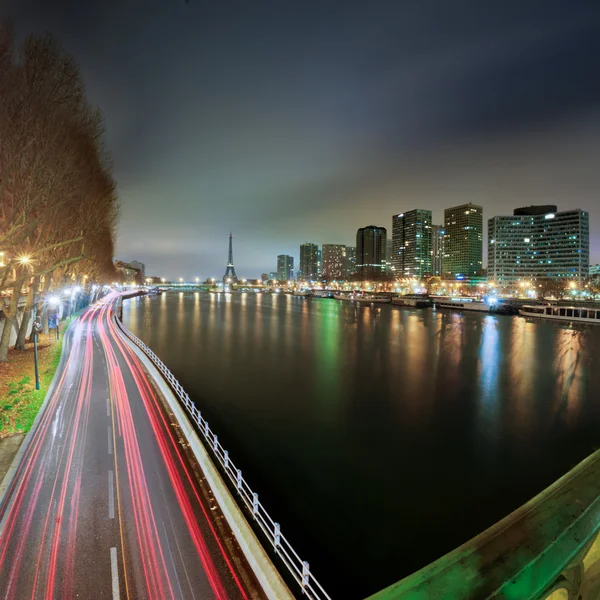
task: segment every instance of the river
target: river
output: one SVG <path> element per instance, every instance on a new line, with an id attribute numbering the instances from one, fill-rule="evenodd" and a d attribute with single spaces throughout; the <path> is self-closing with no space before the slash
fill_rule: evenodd
<path id="1" fill-rule="evenodd" d="M 158 354 L 190 394 L 283 531 L 333 599 L 358 600 L 402 578 L 473 537 L 541 491 L 600 445 L 600 326 L 537 321 L 516 317 L 367 305 L 275 294 L 216 295 L 200 292 L 170 292 L 161 296 L 132 299 L 123 304 L 123 322 Z"/>

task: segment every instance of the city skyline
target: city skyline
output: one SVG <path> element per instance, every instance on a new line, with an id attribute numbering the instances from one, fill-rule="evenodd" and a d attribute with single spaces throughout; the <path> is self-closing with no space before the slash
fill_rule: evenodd
<path id="1" fill-rule="evenodd" d="M 450 10 L 439 0 L 427 7 L 419 3 L 346 2 L 342 25 L 336 6 L 310 1 L 293 10 L 273 2 L 235 3 L 235 8 L 194 2 L 152 2 L 143 10 L 111 0 L 102 3 L 65 0 L 60 11 L 32 0 L 7 0 L 2 15 L 14 20 L 18 36 L 49 30 L 79 59 L 91 100 L 104 111 L 107 132 L 106 145 L 112 156 L 122 212 L 115 255 L 119 258 L 135 257 L 146 264 L 149 273 L 188 277 L 221 271 L 224 261 L 221 240 L 231 229 L 241 250 L 236 265 L 240 272 L 254 274 L 273 269 L 273 255 L 294 254 L 306 238 L 326 243 L 353 245 L 354 231 L 369 222 L 391 229 L 391 216 L 415 208 L 433 210 L 433 224 L 442 224 L 443 208 L 469 202 L 483 206 L 484 219 L 530 204 L 558 204 L 564 211 L 578 208 L 590 212 L 591 263 L 600 263 L 600 218 L 594 214 L 600 183 L 596 160 L 600 147 L 600 81 L 591 75 L 600 44 L 594 30 L 600 22 L 600 5 L 582 1 L 544 7 L 543 13 L 536 2 L 464 2 Z M 488 239 L 484 230 L 484 264 Z M 216 69 L 211 55 L 221 57 Z M 169 43 L 155 44 L 159 36 Z"/>

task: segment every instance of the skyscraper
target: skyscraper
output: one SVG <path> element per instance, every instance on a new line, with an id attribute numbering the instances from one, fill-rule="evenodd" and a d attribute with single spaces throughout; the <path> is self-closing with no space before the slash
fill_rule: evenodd
<path id="1" fill-rule="evenodd" d="M 317 280 L 319 275 L 319 257 L 318 259 L 319 249 L 317 244 L 306 242 L 300 246 L 300 270 L 302 279 L 306 281 Z"/>
<path id="2" fill-rule="evenodd" d="M 444 249 L 443 272 L 445 277 L 454 278 L 467 278 L 472 277 L 479 273 L 482 269 L 483 237 L 482 207 L 469 203 L 446 209 L 444 213 Z"/>
<path id="3" fill-rule="evenodd" d="M 432 274 L 432 257 L 431 253 L 432 243 L 432 211 L 423 209 L 415 209 L 392 217 L 392 245 L 391 266 L 395 277 L 408 278 L 419 278 L 428 276 Z"/>
<path id="4" fill-rule="evenodd" d="M 328 244 L 322 244 L 322 277 L 329 281 L 345 279 L 346 273 L 346 245 Z"/>
<path id="5" fill-rule="evenodd" d="M 443 260 L 445 243 L 444 242 L 445 231 L 443 225 L 432 225 L 432 274 L 440 278 L 443 274 Z"/>
<path id="6" fill-rule="evenodd" d="M 488 219 L 488 277 L 501 285 L 510 285 L 522 280 L 573 280 L 580 283 L 589 275 L 589 213 L 578 209 L 558 212 L 555 205 L 521 207 L 514 210 L 513 216 L 498 216 Z"/>
<path id="7" fill-rule="evenodd" d="M 292 256 L 288 255 L 277 255 L 277 269 L 278 277 L 277 277 L 279 281 L 285 281 L 292 280 L 293 278 L 294 260 Z"/>
<path id="8" fill-rule="evenodd" d="M 346 246 L 346 278 L 349 278 L 356 274 L 357 270 L 356 269 L 356 247 Z"/>
<path id="9" fill-rule="evenodd" d="M 364 280 L 381 278 L 385 273 L 385 250 L 386 246 L 387 232 L 385 228 L 371 225 L 357 230 L 356 261 L 357 274 Z"/>

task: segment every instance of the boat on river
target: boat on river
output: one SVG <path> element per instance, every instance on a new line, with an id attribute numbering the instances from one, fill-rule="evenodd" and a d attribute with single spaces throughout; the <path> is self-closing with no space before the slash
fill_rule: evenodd
<path id="1" fill-rule="evenodd" d="M 392 298 L 391 303 L 397 306 L 404 306 L 420 308 L 428 308 L 432 306 L 431 298 L 427 295 L 421 294 L 408 294 Z"/>
<path id="2" fill-rule="evenodd" d="M 307 296 L 311 296 L 311 292 L 308 290 L 294 290 L 293 295 L 296 296 L 301 296 L 305 297 Z"/>
<path id="3" fill-rule="evenodd" d="M 483 312 L 490 312 L 491 308 L 491 304 L 474 298 L 466 297 L 437 297 L 434 301 L 436 308 L 460 310 L 465 310 Z"/>
<path id="4" fill-rule="evenodd" d="M 339 300 L 359 302 L 366 303 L 390 303 L 391 299 L 388 297 L 376 295 L 360 294 L 334 294 L 334 298 Z"/>
<path id="5" fill-rule="evenodd" d="M 600 309 L 570 306 L 542 305 L 525 305 L 518 311 L 521 316 L 555 320 L 600 324 Z"/>
<path id="6" fill-rule="evenodd" d="M 313 290 L 312 295 L 312 297 L 319 298 L 333 298 L 334 296 L 333 292 L 329 290 Z"/>

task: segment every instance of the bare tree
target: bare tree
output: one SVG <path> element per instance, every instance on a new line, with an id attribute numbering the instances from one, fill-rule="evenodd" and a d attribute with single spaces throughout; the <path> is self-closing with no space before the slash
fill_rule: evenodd
<path id="1" fill-rule="evenodd" d="M 0 291 L 10 292 L 10 304 L 5 310 L 5 334 L 0 341 L 0 361 L 7 360 L 8 345 L 22 289 L 29 284 L 29 293 L 19 331 L 17 347 L 24 348 L 25 338 L 35 303 L 39 281 L 44 281 L 37 308 L 42 310 L 45 296 L 51 291 L 52 282 L 58 282 L 68 271 L 71 276 L 98 279 L 111 276 L 113 244 L 118 208 L 114 184 L 102 142 L 103 128 L 101 115 L 88 104 L 82 79 L 74 58 L 63 51 L 56 39 L 50 36 L 28 38 L 22 46 L 18 60 L 14 60 L 13 36 L 10 27 L 0 27 L 0 220 L 0 245 L 8 258 L 4 267 L 0 267 Z"/>

